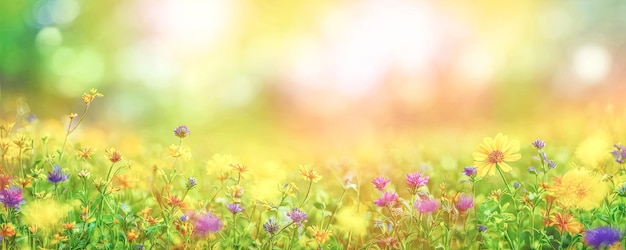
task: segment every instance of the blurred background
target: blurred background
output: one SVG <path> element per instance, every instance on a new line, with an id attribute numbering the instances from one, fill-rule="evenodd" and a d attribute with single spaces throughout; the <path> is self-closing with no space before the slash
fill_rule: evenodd
<path id="1" fill-rule="evenodd" d="M 521 142 L 525 148 L 538 136 L 566 147 L 599 129 L 609 131 L 617 142 L 623 134 L 626 66 L 626 2 L 617 0 L 601 1 L 502 1 L 330 0 L 308 1 L 276 0 L 172 0 L 146 1 L 25 0 L 0 2 L 0 97 L 2 120 L 14 120 L 15 109 L 26 107 L 43 123 L 66 124 L 66 114 L 82 110 L 81 94 L 95 87 L 106 96 L 93 103 L 84 127 L 98 130 L 99 137 L 118 145 L 169 142 L 177 142 L 171 132 L 179 124 L 187 124 L 194 134 L 186 140 L 204 160 L 214 153 L 229 153 L 264 159 L 297 159 L 301 162 L 316 162 L 323 158 L 350 155 L 373 159 L 379 153 L 394 155 L 399 148 L 405 153 L 428 151 L 432 145 L 442 152 L 460 155 L 462 161 L 471 164 L 471 153 L 483 137 L 502 132 Z"/>

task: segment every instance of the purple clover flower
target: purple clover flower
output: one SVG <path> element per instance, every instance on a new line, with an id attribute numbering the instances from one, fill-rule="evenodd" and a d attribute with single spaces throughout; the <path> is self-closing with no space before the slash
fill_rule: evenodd
<path id="1" fill-rule="evenodd" d="M 174 131 L 174 135 L 180 138 L 183 138 L 189 135 L 191 135 L 191 131 L 189 129 L 186 125 L 180 125 L 182 126 L 178 126 Z"/>
<path id="2" fill-rule="evenodd" d="M 64 174 L 63 170 L 61 169 L 60 165 L 54 163 L 52 172 L 48 172 L 48 177 L 47 179 L 51 182 L 55 184 L 57 184 L 60 182 L 65 181 L 69 178 L 69 174 Z"/>
<path id="3" fill-rule="evenodd" d="M 263 224 L 264 230 L 269 233 L 272 234 L 276 233 L 278 231 L 279 227 L 279 226 L 276 222 L 271 219 L 270 219 L 265 223 Z"/>
<path id="4" fill-rule="evenodd" d="M 197 185 L 197 181 L 196 178 L 190 177 L 189 176 L 188 181 L 186 184 L 187 189 L 190 189 L 196 186 Z"/>
<path id="5" fill-rule="evenodd" d="M 379 206 L 380 207 L 385 207 L 389 205 L 393 205 L 397 200 L 399 196 L 397 195 L 399 194 L 395 193 L 384 192 L 380 198 L 374 201 L 375 205 Z"/>
<path id="6" fill-rule="evenodd" d="M 483 232 L 487 230 L 487 227 L 483 225 L 479 225 L 476 227 L 479 232 Z"/>
<path id="7" fill-rule="evenodd" d="M 372 180 L 372 184 L 374 185 L 376 189 L 382 192 L 385 187 L 390 181 L 389 179 L 385 179 L 384 177 L 380 176 L 381 177 L 377 177 Z"/>
<path id="8" fill-rule="evenodd" d="M 0 202 L 4 204 L 6 207 L 10 208 L 19 209 L 20 205 L 26 203 L 23 199 L 22 193 L 22 189 L 18 187 L 11 187 L 9 188 L 0 190 Z"/>
<path id="9" fill-rule="evenodd" d="M 462 213 L 471 208 L 474 206 L 473 197 L 470 195 L 464 194 L 460 194 L 458 198 L 458 200 L 455 206 L 458 211 Z"/>
<path id="10" fill-rule="evenodd" d="M 231 203 L 233 204 L 227 204 L 226 206 L 229 211 L 234 214 L 236 214 L 244 210 L 244 209 L 240 204 L 236 203 Z"/>
<path id="11" fill-rule="evenodd" d="M 209 213 L 201 215 L 200 215 L 195 223 L 194 228 L 194 235 L 198 236 L 203 237 L 208 233 L 213 233 L 217 232 L 222 229 L 223 224 L 222 220 L 220 218 L 213 214 L 209 212 Z"/>
<path id="12" fill-rule="evenodd" d="M 625 146 L 620 143 L 616 143 L 615 145 L 614 143 L 615 151 L 614 149 L 611 153 L 618 164 L 623 164 L 626 160 L 626 146 Z"/>
<path id="13" fill-rule="evenodd" d="M 422 176 L 419 172 L 415 172 L 406 175 L 407 183 L 410 187 L 415 188 L 427 185 L 429 180 L 429 176 Z"/>
<path id="14" fill-rule="evenodd" d="M 437 201 L 433 199 L 423 199 L 421 200 L 417 200 L 414 204 L 415 209 L 419 212 L 422 213 L 431 213 L 436 211 L 439 207 L 439 205 Z"/>
<path id="15" fill-rule="evenodd" d="M 587 230 L 587 231 L 584 237 L 584 241 L 587 245 L 592 246 L 596 249 L 603 247 L 609 247 L 615 243 L 620 241 L 621 235 L 620 231 L 618 229 L 606 226 L 602 227 L 598 227 L 593 229 Z"/>
<path id="16" fill-rule="evenodd" d="M 477 173 L 477 169 L 473 166 L 468 166 L 464 168 L 462 172 L 463 172 L 464 175 L 468 177 L 472 177 L 476 175 Z"/>
<path id="17" fill-rule="evenodd" d="M 546 144 L 545 143 L 543 140 L 539 139 L 535 140 L 532 144 L 536 149 L 540 150 L 544 148 Z"/>
<path id="18" fill-rule="evenodd" d="M 298 227 L 301 227 L 302 226 L 302 222 L 306 221 L 307 217 L 307 214 L 304 212 L 299 209 L 301 208 L 294 207 L 291 211 L 287 213 L 287 216 L 291 218 L 296 225 L 297 223 Z"/>

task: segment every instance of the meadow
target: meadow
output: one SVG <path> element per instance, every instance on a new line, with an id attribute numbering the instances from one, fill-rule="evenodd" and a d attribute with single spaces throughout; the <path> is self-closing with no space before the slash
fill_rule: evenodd
<path id="1" fill-rule="evenodd" d="M 18 107 L 15 119 L 3 119 L 0 129 L 0 201 L 3 205 L 0 216 L 1 249 L 621 249 L 626 243 L 623 236 L 626 231 L 626 147 L 618 140 L 623 134 L 615 129 L 595 130 L 581 138 L 576 132 L 555 134 L 555 138 L 538 138 L 517 128 L 518 134 L 496 132 L 467 138 L 485 138 L 472 141 L 437 140 L 437 133 L 419 143 L 408 139 L 394 138 L 386 152 L 364 149 L 347 151 L 351 156 L 316 162 L 299 161 L 305 156 L 291 155 L 269 160 L 251 153 L 242 157 L 220 149 L 193 151 L 200 142 L 187 143 L 194 138 L 207 138 L 192 127 L 173 123 L 160 136 L 170 143 L 158 144 L 133 137 L 134 132 L 118 127 L 109 128 L 106 133 L 91 128 L 84 118 L 98 115 L 90 112 L 90 105 L 110 96 L 93 89 L 80 97 L 81 108 L 64 116 L 63 121 L 34 116 Z M 111 146 L 112 138 L 125 138 Z M 617 118 L 608 128 L 620 126 Z"/>

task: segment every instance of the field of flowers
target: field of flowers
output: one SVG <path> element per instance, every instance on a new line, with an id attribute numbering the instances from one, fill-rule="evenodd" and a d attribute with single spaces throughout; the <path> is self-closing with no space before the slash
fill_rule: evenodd
<path id="1" fill-rule="evenodd" d="M 186 140 L 203 136 L 193 132 L 195 128 L 173 123 L 167 134 L 171 144 L 143 147 L 129 139 L 119 145 L 108 145 L 108 136 L 126 136 L 133 131 L 111 130 L 107 136 L 91 134 L 84 118 L 90 116 L 90 105 L 106 97 L 94 88 L 82 96 L 82 109 L 67 115 L 62 127 L 47 124 L 19 109 L 14 120 L 3 119 L 0 129 L 0 201 L 3 207 L 0 217 L 1 249 L 509 249 L 621 249 L 626 243 L 623 236 L 626 231 L 626 146 L 613 138 L 617 135 L 601 131 L 593 133 L 571 149 L 550 138 L 538 138 L 499 133 L 484 135 L 482 141 L 462 142 L 459 156 L 446 155 L 447 148 L 413 151 L 407 147 L 389 151 L 388 155 L 377 160 L 378 167 L 358 167 L 372 162 L 361 158 L 343 159 L 328 163 L 292 163 L 283 159 L 262 163 L 241 159 L 226 152 L 215 152 L 209 155 L 191 155 L 192 150 Z M 426 154 L 441 161 L 418 161 L 415 154 Z"/>

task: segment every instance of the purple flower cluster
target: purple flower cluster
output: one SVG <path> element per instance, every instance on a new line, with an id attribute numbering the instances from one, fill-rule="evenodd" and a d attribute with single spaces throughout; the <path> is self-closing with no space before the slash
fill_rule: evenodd
<path id="1" fill-rule="evenodd" d="M 194 235 L 201 237 L 203 237 L 208 233 L 213 233 L 217 232 L 222 229 L 223 224 L 222 220 L 220 218 L 213 214 L 209 212 L 210 213 L 203 214 L 198 217 L 196 223 L 195 221 L 194 230 Z"/>
<path id="2" fill-rule="evenodd" d="M 415 188 L 427 185 L 429 180 L 429 176 L 422 176 L 419 172 L 415 172 L 406 175 L 407 183 L 410 187 Z"/>
<path id="3" fill-rule="evenodd" d="M 279 227 L 279 226 L 276 222 L 271 219 L 270 219 L 265 223 L 263 224 L 264 230 L 269 233 L 272 234 L 276 233 L 278 231 Z"/>
<path id="4" fill-rule="evenodd" d="M 238 213 L 244 210 L 244 209 L 240 204 L 236 203 L 231 203 L 233 204 L 227 204 L 226 206 L 229 211 L 234 214 Z"/>
<path id="5" fill-rule="evenodd" d="M 65 174 L 61 168 L 60 165 L 54 163 L 52 172 L 48 172 L 48 177 L 47 179 L 51 182 L 55 184 L 57 184 L 60 182 L 65 181 L 69 178 L 69 174 Z"/>
<path id="6" fill-rule="evenodd" d="M 477 173 L 477 169 L 473 166 L 468 166 L 464 168 L 462 172 L 463 172 L 464 175 L 468 177 L 472 177 L 476 175 Z"/>
<path id="7" fill-rule="evenodd" d="M 474 206 L 473 197 L 470 195 L 464 194 L 460 194 L 462 195 L 459 195 L 457 203 L 455 205 L 456 209 L 460 212 L 462 213 L 471 208 Z"/>
<path id="8" fill-rule="evenodd" d="M 385 187 L 390 181 L 389 179 L 385 179 L 384 177 L 380 176 L 381 177 L 377 177 L 372 180 L 372 184 L 374 185 L 376 189 L 382 192 Z"/>
<path id="9" fill-rule="evenodd" d="M 546 144 L 545 143 L 543 140 L 539 139 L 535 140 L 532 144 L 536 149 L 540 150 L 544 148 Z"/>
<path id="10" fill-rule="evenodd" d="M 185 125 L 180 125 L 182 126 L 178 126 L 174 131 L 174 135 L 180 138 L 183 138 L 191 134 L 191 132 L 187 126 Z"/>
<path id="11" fill-rule="evenodd" d="M 26 203 L 23 199 L 22 193 L 22 189 L 18 187 L 11 187 L 9 188 L 0 190 L 0 202 L 4 204 L 7 208 L 11 208 L 18 209 L 20 205 Z"/>
<path id="12" fill-rule="evenodd" d="M 415 209 L 419 212 L 422 213 L 430 213 L 434 212 L 439 208 L 439 204 L 436 200 L 432 199 L 424 199 L 420 200 L 417 200 L 414 204 Z"/>
<path id="13" fill-rule="evenodd" d="M 294 207 L 291 211 L 287 213 L 287 216 L 293 220 L 293 222 L 297 224 L 299 228 L 301 225 L 302 227 L 302 222 L 306 221 L 307 217 L 307 214 L 304 212 L 299 209 L 301 208 Z"/>
<path id="14" fill-rule="evenodd" d="M 621 234 L 619 230 L 611 227 L 606 226 L 604 227 L 598 227 L 593 229 L 587 230 L 587 231 L 584 237 L 584 242 L 588 245 L 594 247 L 595 249 L 599 249 L 602 247 L 608 247 L 620 241 Z"/>
<path id="15" fill-rule="evenodd" d="M 615 145 L 614 143 L 615 151 L 614 149 L 611 153 L 613 156 L 616 162 L 620 164 L 623 164 L 626 159 L 626 146 L 625 146 L 620 143 L 616 143 Z"/>

